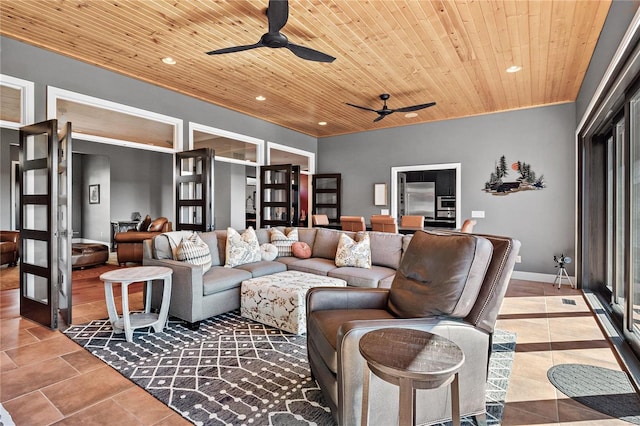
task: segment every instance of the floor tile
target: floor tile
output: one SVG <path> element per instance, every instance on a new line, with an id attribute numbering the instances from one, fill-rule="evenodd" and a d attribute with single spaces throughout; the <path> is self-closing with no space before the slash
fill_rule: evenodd
<path id="1" fill-rule="evenodd" d="M 131 426 L 142 426 L 143 424 L 134 416 L 129 412 L 125 410 L 112 400 L 108 399 L 97 404 L 85 408 L 78 412 L 54 424 L 61 425 L 70 426 L 74 425 L 83 426 L 87 425 L 98 426 L 102 425 L 106 426 L 110 426 L 115 424 Z"/>
<path id="2" fill-rule="evenodd" d="M 151 425 L 161 421 L 166 418 L 171 414 L 167 412 L 165 405 L 141 388 L 136 386 L 117 395 L 112 398 L 121 407 L 133 415 L 141 422 L 146 425 Z M 143 411 L 139 407 L 144 407 Z"/>
<path id="3" fill-rule="evenodd" d="M 49 339 L 25 345 L 5 351 L 6 354 L 19 366 L 25 365 L 45 360 L 54 358 L 58 356 L 77 351 L 79 346 L 58 331 L 57 336 Z"/>
<path id="4" fill-rule="evenodd" d="M 40 391 L 36 391 L 7 402 L 3 402 L 3 406 L 10 414 L 15 425 L 48 425 L 63 418 L 63 416 Z"/>
<path id="5" fill-rule="evenodd" d="M 43 394 L 65 415 L 68 415 L 109 398 L 112 396 L 136 385 L 132 382 L 122 376 L 110 367 L 106 366 L 79 375 L 63 382 L 57 383 L 42 389 Z"/>
<path id="6" fill-rule="evenodd" d="M 55 357 L 40 362 L 34 363 L 5 372 L 1 373 L 0 401 L 4 402 L 52 384 L 60 382 L 75 376 L 79 373 L 61 358 Z"/>

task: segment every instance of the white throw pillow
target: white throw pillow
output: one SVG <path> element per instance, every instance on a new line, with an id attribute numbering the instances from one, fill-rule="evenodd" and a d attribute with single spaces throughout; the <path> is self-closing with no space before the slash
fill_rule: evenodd
<path id="1" fill-rule="evenodd" d="M 371 254 L 369 234 L 367 233 L 357 234 L 361 235 L 360 240 L 357 242 L 347 235 L 343 233 L 340 236 L 335 259 L 336 266 L 340 267 L 347 266 L 371 269 Z"/>
<path id="2" fill-rule="evenodd" d="M 260 245 L 256 233 L 252 227 L 247 228 L 241 236 L 235 229 L 229 227 L 227 230 L 227 236 L 225 252 L 225 264 L 224 266 L 229 268 L 244 264 L 261 261 Z"/>
<path id="3" fill-rule="evenodd" d="M 203 273 L 207 272 L 211 267 L 212 261 L 209 247 L 195 232 L 190 235 L 184 237 L 178 245 L 176 249 L 176 260 L 183 261 L 191 264 L 203 266 Z"/>
<path id="4" fill-rule="evenodd" d="M 277 247 L 278 251 L 278 257 L 288 257 L 293 256 L 292 249 L 291 247 L 293 243 L 298 241 L 298 230 L 299 229 L 295 228 L 291 230 L 286 235 L 282 232 L 277 229 L 270 229 L 270 237 L 271 243 Z"/>
<path id="5" fill-rule="evenodd" d="M 275 260 L 278 255 L 278 250 L 276 246 L 272 244 L 268 243 L 265 243 L 260 246 L 261 255 L 261 259 L 264 261 L 271 261 Z"/>

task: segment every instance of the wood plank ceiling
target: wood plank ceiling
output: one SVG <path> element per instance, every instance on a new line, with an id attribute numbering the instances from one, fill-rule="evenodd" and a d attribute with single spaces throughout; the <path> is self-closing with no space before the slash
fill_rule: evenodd
<path id="1" fill-rule="evenodd" d="M 204 52 L 225 47 L 256 43 L 267 30 L 266 1 L 162 0 L 1 0 L 0 5 L 0 34 L 55 52 L 311 135 L 320 137 L 575 101 L 612 0 L 510 0 L 452 0 L 448 1 L 388 0 L 363 1 L 349 0 L 299 0 L 290 2 L 289 20 L 282 31 L 293 43 L 316 49 L 338 58 L 332 63 L 311 62 L 296 57 L 286 49 L 263 48 L 211 57 Z M 381 93 L 391 93 L 390 109 L 435 101 L 438 105 L 421 111 L 411 119 L 397 112 L 374 124 L 377 114 L 347 106 L 347 102 L 377 109 L 382 108 Z M 160 59 L 169 56 L 177 60 L 175 65 L 164 65 Z M 504 71 L 514 64 L 523 68 L 514 74 Z M 261 102 L 255 99 L 259 94 L 267 99 Z"/>

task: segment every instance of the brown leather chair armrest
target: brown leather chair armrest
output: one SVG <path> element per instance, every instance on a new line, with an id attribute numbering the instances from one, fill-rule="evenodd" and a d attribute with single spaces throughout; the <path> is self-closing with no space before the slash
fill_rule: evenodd
<path id="1" fill-rule="evenodd" d="M 3 242 L 12 242 L 16 244 L 17 244 L 19 240 L 20 232 L 18 231 L 0 231 L 0 241 Z"/>
<path id="2" fill-rule="evenodd" d="M 306 297 L 307 315 L 313 311 L 322 310 L 347 309 L 386 309 L 388 300 L 389 289 L 381 288 L 367 288 L 345 287 L 330 288 L 328 287 L 317 287 L 309 290 Z"/>
<path id="3" fill-rule="evenodd" d="M 150 239 L 163 232 L 154 232 L 132 231 L 132 232 L 128 231 L 126 232 L 121 232 L 115 234 L 114 238 L 117 243 L 142 243 L 143 240 Z"/>

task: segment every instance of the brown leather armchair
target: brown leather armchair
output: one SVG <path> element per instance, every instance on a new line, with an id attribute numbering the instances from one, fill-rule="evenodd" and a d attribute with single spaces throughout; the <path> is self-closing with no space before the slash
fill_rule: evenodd
<path id="1" fill-rule="evenodd" d="M 165 217 L 159 217 L 151 222 L 146 230 L 130 230 L 126 232 L 120 232 L 115 234 L 114 239 L 117 244 L 116 250 L 118 262 L 120 266 L 124 266 L 127 262 L 142 263 L 143 253 L 143 241 L 151 238 L 164 232 L 172 231 L 172 223 Z"/>
<path id="2" fill-rule="evenodd" d="M 9 264 L 9 266 L 15 266 L 17 265 L 19 249 L 19 239 L 20 235 L 19 231 L 0 231 L 0 265 Z"/>
<path id="3" fill-rule="evenodd" d="M 486 424 L 485 399 L 488 364 L 495 321 L 511 275 L 521 242 L 510 238 L 448 232 L 432 233 L 418 230 L 413 236 L 390 288 L 312 288 L 307 295 L 307 351 L 312 375 L 318 383 L 335 419 L 339 425 L 352 425 L 360 423 L 364 360 L 359 352 L 359 341 L 365 333 L 379 328 L 402 327 L 422 330 L 442 336 L 455 342 L 465 353 L 465 361 L 459 373 L 460 393 L 460 413 L 464 416 L 474 415 L 479 424 Z M 380 424 L 397 424 L 398 406 L 398 387 L 372 376 L 369 397 L 370 416 Z M 451 418 L 448 387 L 416 391 L 416 424 L 440 422 Z"/>

